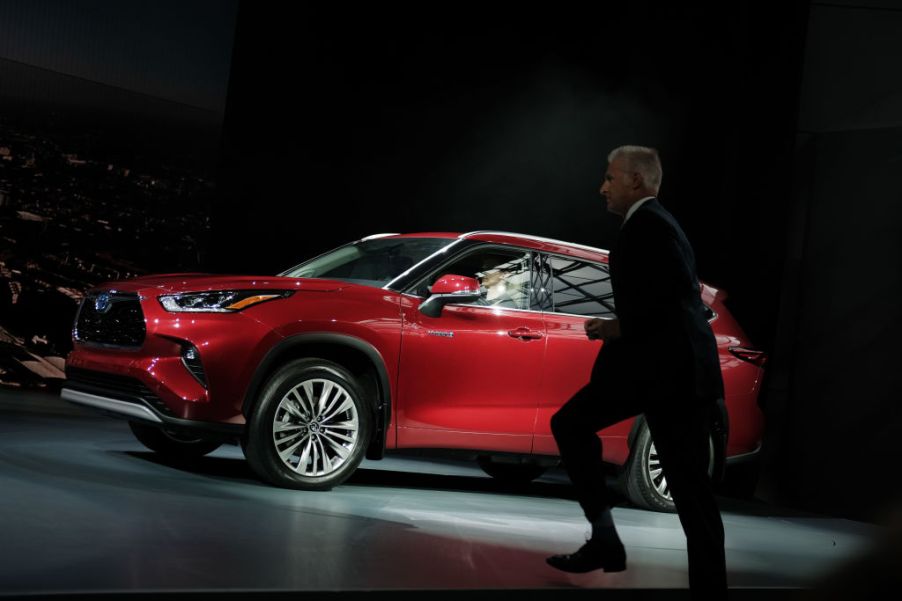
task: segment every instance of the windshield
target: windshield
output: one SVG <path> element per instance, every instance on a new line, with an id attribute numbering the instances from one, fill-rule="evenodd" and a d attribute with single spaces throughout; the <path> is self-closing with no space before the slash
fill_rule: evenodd
<path id="1" fill-rule="evenodd" d="M 292 268 L 278 275 L 286 277 L 299 277 L 333 279 L 381 287 L 430 255 L 455 241 L 451 238 L 379 238 L 355 242 L 338 248 Z"/>

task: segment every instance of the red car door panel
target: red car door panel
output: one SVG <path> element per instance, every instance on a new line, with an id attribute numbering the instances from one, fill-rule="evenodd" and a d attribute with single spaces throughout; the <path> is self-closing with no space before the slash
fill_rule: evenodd
<path id="1" fill-rule="evenodd" d="M 588 383 L 593 365 L 602 343 L 589 340 L 586 336 L 583 323 L 590 318 L 552 313 L 545 313 L 547 341 L 542 390 L 538 407 L 533 453 L 545 455 L 557 455 L 559 451 L 551 433 L 550 420 L 554 413 L 581 388 Z M 616 464 L 624 461 L 627 455 L 627 439 L 633 420 L 629 419 L 602 430 L 600 434 L 604 437 L 603 458 Z"/>
<path id="2" fill-rule="evenodd" d="M 418 447 L 427 439 L 432 447 L 469 448 L 514 452 L 530 452 L 540 390 L 545 344 L 544 320 L 541 313 L 485 306 L 447 305 L 437 319 L 426 316 L 416 310 L 421 300 L 407 296 L 402 304 L 403 319 L 397 408 L 398 440 L 400 447 Z"/>

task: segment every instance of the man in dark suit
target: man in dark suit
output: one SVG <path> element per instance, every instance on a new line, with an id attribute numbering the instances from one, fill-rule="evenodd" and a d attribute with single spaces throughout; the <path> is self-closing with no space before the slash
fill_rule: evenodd
<path id="1" fill-rule="evenodd" d="M 585 325 L 587 337 L 604 341 L 588 383 L 553 416 L 550 424 L 564 464 L 575 487 L 581 507 L 592 526 L 591 538 L 575 554 L 550 556 L 548 564 L 568 572 L 625 570 L 625 551 L 612 520 L 603 471 L 599 430 L 632 416 L 643 414 L 652 436 L 687 539 L 690 591 L 726 595 L 723 525 L 707 471 L 710 428 L 717 400 L 723 397 L 723 385 L 715 339 L 703 307 L 692 248 L 676 220 L 656 199 L 663 171 L 656 150 L 638 146 L 623 146 L 611 151 L 601 193 L 607 199 L 607 210 L 624 218 L 618 241 L 608 257 L 617 319 L 589 319 Z"/>

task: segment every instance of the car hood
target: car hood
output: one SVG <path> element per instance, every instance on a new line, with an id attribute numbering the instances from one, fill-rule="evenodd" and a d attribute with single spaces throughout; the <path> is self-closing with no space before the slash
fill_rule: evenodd
<path id="1" fill-rule="evenodd" d="M 291 290 L 317 292 L 327 292 L 340 290 L 353 285 L 348 283 L 334 280 L 304 278 L 293 278 L 273 276 L 254 276 L 187 273 L 185 274 L 168 274 L 141 276 L 130 280 L 108 283 L 97 288 L 122 292 L 137 292 L 151 288 L 156 289 L 163 293 L 173 293 L 239 289 L 244 290 Z"/>

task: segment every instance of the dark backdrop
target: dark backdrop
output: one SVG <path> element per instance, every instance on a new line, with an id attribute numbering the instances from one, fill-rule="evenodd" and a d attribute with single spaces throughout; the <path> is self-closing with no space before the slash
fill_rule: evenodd
<path id="1" fill-rule="evenodd" d="M 902 413 L 899 342 L 902 332 L 899 308 L 902 292 L 902 196 L 898 182 L 902 167 L 902 79 L 894 76 L 902 64 L 902 2 L 898 0 L 848 0 L 811 4 L 805 51 L 791 195 L 786 210 L 778 214 L 790 223 L 775 349 L 776 362 L 769 377 L 769 438 L 766 445 L 770 478 L 761 492 L 777 501 L 831 514 L 884 521 L 897 519 L 902 505 L 902 485 L 893 468 L 901 459 Z"/>
<path id="2" fill-rule="evenodd" d="M 801 116 L 824 115 L 824 101 L 855 92 L 836 90 L 827 73 L 851 54 L 867 65 L 871 54 L 900 49 L 889 24 L 877 48 L 849 42 L 838 56 L 821 19 L 822 11 L 846 10 L 833 4 L 736 2 L 687 7 L 641 2 L 593 5 L 591 13 L 571 8 L 502 14 L 455 6 L 340 13 L 310 6 L 289 15 L 275 4 L 241 3 L 225 123 L 219 200 L 214 210 L 210 270 L 273 273 L 338 244 L 376 232 L 505 229 L 610 248 L 617 234 L 619 219 L 605 213 L 598 191 L 609 149 L 630 142 L 659 148 L 665 168 L 661 199 L 682 223 L 695 247 L 701 278 L 730 292 L 729 306 L 757 345 L 772 354 L 761 402 L 769 419 L 761 494 L 770 500 L 851 517 L 875 517 L 900 486 L 869 481 L 863 490 L 839 481 L 869 458 L 858 410 L 879 421 L 891 393 L 889 375 L 870 380 L 868 394 L 852 399 L 838 395 L 826 412 L 821 400 L 831 385 L 798 375 L 803 364 L 843 382 L 843 390 L 855 390 L 855 378 L 836 349 L 868 347 L 868 354 L 885 357 L 892 351 L 890 339 L 849 326 L 839 336 L 820 319 L 856 320 L 859 305 L 821 314 L 811 300 L 842 287 L 849 299 L 863 293 L 844 279 L 859 263 L 835 251 L 827 267 L 808 237 L 817 218 L 823 238 L 849 231 L 844 212 L 819 211 L 804 183 L 826 174 L 843 181 L 842 156 L 853 155 L 857 139 L 836 137 L 816 159 L 799 130 L 800 90 L 805 82 Z M 871 197 L 892 184 L 885 178 L 871 180 Z M 854 30 L 865 41 L 880 17 Z M 819 35 L 806 48 L 806 36 L 813 23 Z M 885 77 L 899 52 L 881 63 Z M 856 14 L 874 10 L 851 6 Z"/>
<path id="3" fill-rule="evenodd" d="M 785 3 L 777 16 L 745 2 L 712 8 L 683 8 L 634 1 L 584 12 L 574 8 L 538 12 L 486 13 L 476 9 L 393 13 L 384 9 L 348 14 L 314 7 L 289 14 L 271 4 L 241 3 L 225 123 L 222 199 L 213 216 L 217 239 L 211 267 L 221 271 L 276 272 L 313 253 L 371 233 L 391 231 L 498 229 L 525 232 L 609 248 L 616 235 L 619 219 L 606 214 L 598 192 L 608 150 L 623 143 L 640 143 L 660 148 L 664 165 L 663 201 L 682 222 L 696 248 L 703 279 L 730 292 L 747 328 L 762 345 L 771 340 L 786 223 L 769 215 L 785 199 L 793 143 L 806 6 Z"/>

